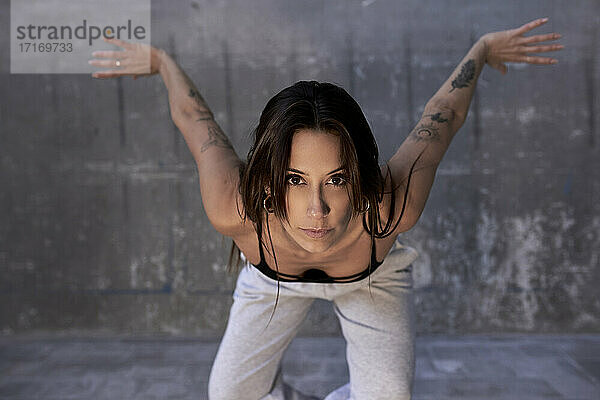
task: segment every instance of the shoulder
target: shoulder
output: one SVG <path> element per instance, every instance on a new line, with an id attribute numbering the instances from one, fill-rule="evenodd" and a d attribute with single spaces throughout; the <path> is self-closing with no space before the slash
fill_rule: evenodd
<path id="1" fill-rule="evenodd" d="M 216 169 L 220 173 L 213 173 L 212 179 L 201 180 L 201 193 L 205 212 L 212 226 L 220 233 L 229 237 L 234 238 L 247 235 L 254 231 L 253 223 L 246 216 L 243 202 L 239 188 L 239 171 L 240 165 L 234 165 L 229 168 Z"/>

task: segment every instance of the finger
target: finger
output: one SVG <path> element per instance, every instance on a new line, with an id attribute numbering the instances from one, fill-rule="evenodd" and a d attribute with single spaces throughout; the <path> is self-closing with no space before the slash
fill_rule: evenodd
<path id="1" fill-rule="evenodd" d="M 548 57 L 527 56 L 523 56 L 521 57 L 516 57 L 514 61 L 516 62 L 520 62 L 532 64 L 541 64 L 543 65 L 554 64 L 558 63 L 558 60 Z"/>
<path id="2" fill-rule="evenodd" d="M 552 33 L 550 34 L 538 35 L 521 38 L 519 41 L 519 44 L 528 44 L 542 42 L 547 41 L 556 40 L 562 37 L 563 36 L 557 33 Z"/>
<path id="3" fill-rule="evenodd" d="M 523 47 L 525 52 L 528 53 L 539 53 L 544 52 L 557 51 L 562 49 L 565 47 L 562 45 L 556 44 L 554 45 L 549 45 L 529 46 L 525 46 Z"/>
<path id="4" fill-rule="evenodd" d="M 93 53 L 92 51 L 92 56 L 98 58 L 107 58 L 118 59 L 122 60 L 125 56 L 125 52 L 123 51 L 94 51 Z"/>
<path id="5" fill-rule="evenodd" d="M 130 43 L 119 39 L 113 38 L 107 38 L 103 36 L 103 39 L 107 42 L 121 47 L 126 49 L 130 49 L 134 47 L 133 44 Z"/>
<path id="6" fill-rule="evenodd" d="M 516 29 L 515 33 L 518 35 L 521 35 L 538 27 L 544 24 L 548 21 L 548 18 L 542 18 L 535 20 L 525 24 L 520 27 Z"/>
<path id="7" fill-rule="evenodd" d="M 93 59 L 88 61 L 89 64 L 95 66 L 100 67 L 113 68 L 121 66 L 124 66 L 122 61 L 118 60 L 101 60 Z M 116 65 L 118 61 L 119 65 Z"/>

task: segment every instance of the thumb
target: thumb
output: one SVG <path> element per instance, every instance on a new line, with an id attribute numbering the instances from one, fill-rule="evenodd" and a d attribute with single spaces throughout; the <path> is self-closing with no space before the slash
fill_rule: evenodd
<path id="1" fill-rule="evenodd" d="M 508 69 L 506 65 L 503 63 L 499 62 L 492 65 L 493 67 L 494 68 L 498 70 L 504 75 L 507 73 Z"/>

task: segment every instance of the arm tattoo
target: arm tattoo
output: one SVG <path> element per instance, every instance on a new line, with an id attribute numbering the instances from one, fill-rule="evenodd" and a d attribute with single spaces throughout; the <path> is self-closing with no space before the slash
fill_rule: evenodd
<path id="1" fill-rule="evenodd" d="M 198 105 L 205 109 L 197 108 L 194 110 L 198 113 L 198 117 L 195 122 L 204 121 L 209 121 L 214 119 L 212 112 L 208 108 L 204 100 L 197 90 L 190 88 L 189 91 L 188 96 L 194 99 Z"/>
<path id="2" fill-rule="evenodd" d="M 203 121 L 210 121 L 214 119 L 212 112 L 207 110 L 202 110 L 197 108 L 195 111 L 197 112 L 198 116 L 198 117 L 196 120 L 196 122 Z"/>
<path id="3" fill-rule="evenodd" d="M 462 65 L 461 71 L 457 77 L 452 81 L 452 87 L 453 87 L 450 91 L 451 93 L 454 89 L 468 87 L 470 82 L 472 81 L 475 76 L 475 71 L 476 67 L 475 62 L 472 58 Z"/>
<path id="4" fill-rule="evenodd" d="M 188 96 L 193 98 L 197 104 L 204 108 L 204 110 L 199 108 L 194 109 L 198 115 L 196 122 L 206 121 L 208 125 L 208 139 L 203 144 L 200 150 L 202 153 L 214 146 L 233 150 L 233 147 L 226 136 L 215 121 L 212 112 L 208 108 L 204 100 L 198 91 L 192 87 L 190 87 Z"/>
<path id="5" fill-rule="evenodd" d="M 441 123 L 448 122 L 448 119 L 441 117 L 442 112 L 438 112 L 438 113 L 427 115 L 426 116 L 430 117 L 432 121 L 435 121 Z"/>
<path id="6" fill-rule="evenodd" d="M 439 129 L 432 124 L 426 124 L 422 123 L 412 131 L 409 136 L 413 141 L 420 142 L 439 142 L 440 140 Z"/>
<path id="7" fill-rule="evenodd" d="M 198 91 L 193 88 L 190 87 L 189 90 L 188 96 L 197 99 L 202 99 Z"/>
<path id="8" fill-rule="evenodd" d="M 200 151 L 203 152 L 214 146 L 224 148 L 233 149 L 233 147 L 226 136 L 215 122 L 213 122 L 208 124 L 208 138 L 203 144 Z"/>
<path id="9" fill-rule="evenodd" d="M 189 91 L 188 96 L 194 99 L 197 104 L 205 108 L 207 108 L 206 103 L 202 96 L 200 94 L 195 88 L 191 87 L 190 87 Z"/>

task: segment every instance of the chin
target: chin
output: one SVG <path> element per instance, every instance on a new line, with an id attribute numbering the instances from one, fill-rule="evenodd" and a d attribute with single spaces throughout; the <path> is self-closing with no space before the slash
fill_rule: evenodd
<path id="1" fill-rule="evenodd" d="M 301 246 L 307 251 L 311 253 L 321 253 L 325 251 L 331 247 L 329 243 L 303 243 Z"/>
<path id="2" fill-rule="evenodd" d="M 297 243 L 301 245 L 304 249 L 312 253 L 316 253 L 323 252 L 330 248 L 336 240 L 334 235 L 335 231 L 333 231 L 324 237 L 318 238 L 312 238 L 300 230 L 299 235 L 301 236 L 296 239 Z"/>

